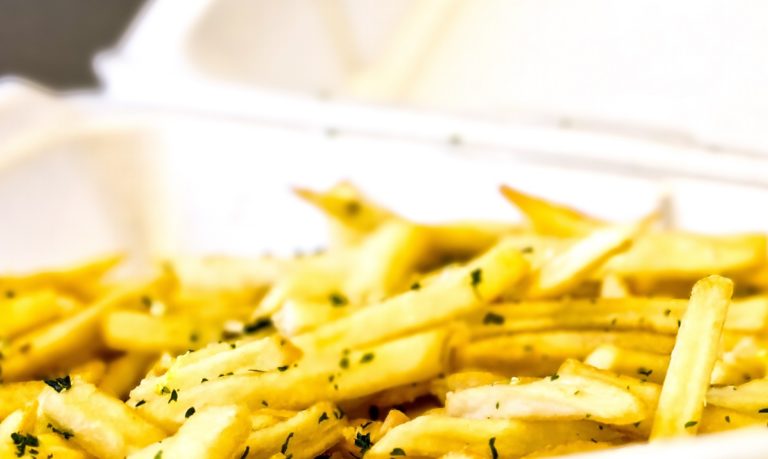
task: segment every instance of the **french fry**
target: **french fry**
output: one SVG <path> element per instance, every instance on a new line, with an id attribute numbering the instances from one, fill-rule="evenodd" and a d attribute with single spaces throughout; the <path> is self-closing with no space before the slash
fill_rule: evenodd
<path id="1" fill-rule="evenodd" d="M 527 264 L 517 250 L 502 242 L 462 269 L 445 273 L 444 277 L 435 280 L 421 289 L 408 291 L 377 304 L 371 305 L 348 316 L 322 326 L 309 333 L 295 337 L 294 343 L 305 352 L 325 352 L 347 348 L 354 348 L 419 330 L 453 318 L 477 308 L 514 286 L 526 272 Z"/>
<path id="2" fill-rule="evenodd" d="M 585 359 L 585 363 L 600 369 L 609 370 L 618 373 L 636 377 L 658 383 L 663 383 L 669 363 L 669 356 L 667 355 L 621 348 L 610 344 L 606 344 L 597 348 Z"/>
<path id="3" fill-rule="evenodd" d="M 708 390 L 706 397 L 707 403 L 721 407 L 740 411 L 748 414 L 768 413 L 768 383 L 768 379 L 758 379 L 736 386 L 713 387 Z"/>
<path id="4" fill-rule="evenodd" d="M 430 385 L 430 392 L 440 400 L 444 404 L 448 393 L 465 389 L 497 383 L 508 382 L 509 378 L 495 373 L 483 371 L 464 371 L 450 374 L 444 377 L 433 380 Z"/>
<path id="5" fill-rule="evenodd" d="M 96 457 L 113 458 L 122 458 L 133 452 L 165 437 L 165 432 L 146 421 L 124 403 L 99 391 L 92 385 L 84 383 L 75 383 L 68 389 L 64 388 L 59 392 L 50 387 L 44 389 L 39 397 L 40 410 L 58 430 L 73 433 L 71 441 Z"/>
<path id="6" fill-rule="evenodd" d="M 218 256 L 210 257 L 177 257 L 169 261 L 179 278 L 180 283 L 188 289 L 198 292 L 217 292 L 221 291 L 234 292 L 246 290 L 261 289 L 274 283 L 293 267 L 292 261 L 273 257 L 246 258 L 240 257 Z"/>
<path id="7" fill-rule="evenodd" d="M 721 335 L 732 293 L 733 283 L 728 279 L 717 276 L 711 276 L 697 282 L 693 289 L 689 305 L 684 316 L 671 357 L 658 405 L 650 438 L 656 440 L 669 437 L 696 434 L 706 400 L 706 395 L 713 367 L 716 360 Z"/>
<path id="8" fill-rule="evenodd" d="M 92 457 L 77 447 L 71 442 L 63 438 L 61 435 L 53 433 L 43 433 L 36 435 L 40 446 L 36 448 L 38 451 L 37 457 L 41 458 L 64 459 L 88 459 Z"/>
<path id="9" fill-rule="evenodd" d="M 101 278 L 108 271 L 115 266 L 122 260 L 123 256 L 119 254 L 112 254 L 97 258 L 75 265 L 26 275 L 10 275 L 0 276 L 0 291 L 13 292 L 17 293 L 48 288 L 52 288 L 77 294 L 89 290 L 90 285 Z"/>
<path id="10" fill-rule="evenodd" d="M 631 426 L 616 426 L 617 429 L 645 438 L 650 434 L 654 414 L 661 390 L 660 385 L 642 380 L 629 376 L 620 375 L 604 370 L 600 370 L 586 364 L 573 360 L 566 360 L 557 372 L 561 375 L 579 375 L 599 380 L 625 388 L 641 400 L 646 407 L 646 418 L 642 421 Z M 764 422 L 758 416 L 745 414 L 728 408 L 722 408 L 714 405 L 709 399 L 709 392 L 707 398 L 708 404 L 704 409 L 699 428 L 699 433 L 708 433 L 725 430 L 730 430 Z"/>
<path id="11" fill-rule="evenodd" d="M 712 405 L 707 405 L 703 412 L 699 429 L 699 433 L 705 434 L 732 430 L 755 425 L 764 425 L 765 419 L 757 415 L 745 413 Z"/>
<path id="12" fill-rule="evenodd" d="M 365 304 L 372 301 L 378 301 L 400 289 L 419 263 L 425 256 L 428 249 L 426 234 L 414 225 L 397 221 L 392 221 L 379 227 L 360 244 L 356 256 L 355 268 L 350 272 L 344 283 L 343 291 L 353 304 Z M 381 260 L 377 263 L 371 263 L 370 260 Z"/>
<path id="13" fill-rule="evenodd" d="M 552 377 L 525 384 L 498 384 L 476 387 L 448 393 L 445 404 L 448 415 L 473 419 L 565 420 L 579 420 L 588 419 L 603 423 L 624 425 L 642 421 L 645 417 L 645 407 L 631 392 L 620 387 L 597 380 L 575 375 L 553 375 Z"/>
<path id="14" fill-rule="evenodd" d="M 168 288 L 168 280 L 164 275 L 149 283 L 119 288 L 87 307 L 68 317 L 18 337 L 13 342 L 10 350 L 2 362 L 2 375 L 6 381 L 13 381 L 44 374 L 46 369 L 73 360 L 76 364 L 86 360 L 90 356 L 83 349 L 97 350 L 99 348 L 93 344 L 100 342 L 99 330 L 98 326 L 103 315 L 118 306 L 131 302 L 140 303 L 141 298 L 151 292 Z"/>
<path id="15" fill-rule="evenodd" d="M 613 344 L 620 347 L 658 353 L 670 353 L 674 344 L 674 337 L 644 332 L 583 331 L 557 331 L 525 333 L 497 336 L 472 342 L 458 349 L 456 355 L 456 366 L 461 369 L 481 369 L 494 371 L 511 372 L 518 375 L 551 375 L 564 360 L 570 358 L 583 359 L 597 347 L 604 344 Z"/>
<path id="16" fill-rule="evenodd" d="M 582 453 L 607 449 L 616 446 L 614 443 L 606 442 L 578 441 L 573 442 L 542 449 L 525 456 L 521 459 L 528 459 L 562 456 L 571 454 Z"/>
<path id="17" fill-rule="evenodd" d="M 615 257 L 605 264 L 605 271 L 632 278 L 697 279 L 713 273 L 734 273 L 743 272 L 766 264 L 766 236 L 753 234 L 730 236 L 709 236 L 689 234 L 677 232 L 660 232 L 647 234 L 639 238 L 628 251 Z"/>
<path id="18" fill-rule="evenodd" d="M 105 373 L 98 386 L 102 392 L 120 399 L 124 399 L 129 393 L 131 389 L 135 387 L 146 373 L 151 363 L 156 357 L 156 355 L 133 352 L 129 352 L 110 361 L 107 365 Z"/>
<path id="19" fill-rule="evenodd" d="M 472 315 L 469 319 L 473 336 L 478 337 L 492 336 L 504 333 L 567 329 L 642 330 L 675 335 L 678 329 L 678 323 L 687 305 L 687 300 L 641 298 L 602 299 L 595 300 L 577 299 L 569 299 L 557 301 L 526 301 L 493 305 Z"/>
<path id="20" fill-rule="evenodd" d="M 196 411 L 193 407 L 189 409 L 190 414 L 188 419 L 174 435 L 157 442 L 129 455 L 127 459 L 154 459 L 160 457 L 194 459 L 229 459 L 239 452 L 242 445 L 250 431 L 250 421 L 246 408 L 231 405 L 230 406 L 210 407 Z"/>
<path id="21" fill-rule="evenodd" d="M 288 299 L 301 299 L 306 300 L 329 301 L 331 296 L 340 292 L 342 288 L 344 279 L 354 259 L 352 253 L 338 253 L 333 256 L 323 256 L 313 260 L 308 260 L 297 266 L 275 283 L 261 300 L 250 317 L 254 320 L 270 316 L 279 309 Z"/>
<path id="22" fill-rule="evenodd" d="M 95 385 L 99 384 L 106 371 L 106 365 L 104 361 L 98 358 L 95 358 L 73 367 L 69 373 L 72 378 L 77 378 L 88 383 Z"/>
<path id="23" fill-rule="evenodd" d="M 598 229 L 572 244 L 561 252 L 542 264 L 538 271 L 533 272 L 526 293 L 527 298 L 536 299 L 559 296 L 566 292 L 588 276 L 590 272 L 602 264 L 612 256 L 626 249 L 642 227 L 638 224 L 626 226 L 612 226 Z"/>
<path id="24" fill-rule="evenodd" d="M 522 192 L 505 185 L 500 188 L 501 194 L 519 209 L 529 221 L 537 232 L 542 234 L 563 237 L 577 237 L 586 235 L 603 226 L 602 222 L 572 209 Z"/>
<path id="25" fill-rule="evenodd" d="M 424 415 L 396 427 L 378 441 L 366 454 L 369 459 L 390 458 L 393 451 L 402 450 L 405 456 L 424 457 L 435 457 L 454 451 L 461 451 L 472 456 L 492 459 L 498 457 L 518 457 L 546 447 L 581 440 L 609 441 L 618 439 L 620 435 L 589 421 L 572 421 L 550 422 L 489 419 L 468 419 L 431 415 Z"/>
<path id="26" fill-rule="evenodd" d="M 264 373 L 254 372 L 218 377 L 185 390 L 177 391 L 177 402 L 170 403 L 167 392 L 162 398 L 150 400 L 138 407 L 139 412 L 157 424 L 172 430 L 183 422 L 183 416 L 187 406 L 199 407 L 235 403 L 246 404 L 252 408 L 271 407 L 302 409 L 321 401 L 335 402 L 365 397 L 389 388 L 432 379 L 445 370 L 450 351 L 448 344 L 453 332 L 446 329 L 440 329 L 410 336 L 361 350 L 345 353 L 308 356 L 290 367 Z"/>
<path id="27" fill-rule="evenodd" d="M 35 399 L 46 385 L 41 381 L 25 381 L 23 382 L 17 382 L 0 384 L 0 420 L 3 420 L 13 412 L 18 410 L 22 410 L 26 404 Z"/>
<path id="28" fill-rule="evenodd" d="M 511 234 L 520 232 L 521 228 L 506 223 L 483 221 L 459 221 L 436 225 L 420 225 L 421 229 L 425 233 L 430 245 L 436 254 L 447 257 L 456 258 L 472 257 L 487 250 L 504 237 Z"/>
<path id="29" fill-rule="evenodd" d="M 288 419 L 282 422 L 269 427 L 251 432 L 246 441 L 246 447 L 248 452 L 244 457 L 255 459 L 267 459 L 278 453 L 298 459 L 308 459 L 316 457 L 338 442 L 342 435 L 342 429 L 347 423 L 341 411 L 332 404 L 327 402 L 322 402 L 316 404 Z"/>
<path id="30" fill-rule="evenodd" d="M 150 353 L 157 353 L 167 350 L 178 352 L 189 349 L 195 349 L 209 342 L 216 340 L 221 336 L 222 324 L 207 320 L 203 321 L 188 315 L 171 315 L 157 316 L 137 311 L 121 310 L 106 313 L 101 322 L 101 335 L 107 347 L 114 350 Z M 141 329 L 141 333 L 135 332 Z"/>
<path id="31" fill-rule="evenodd" d="M 359 233 L 365 234 L 373 230 L 383 223 L 395 217 L 390 211 L 375 204 L 367 198 L 357 189 L 348 182 L 341 182 L 326 192 L 316 192 L 305 188 L 295 187 L 294 192 L 309 203 L 317 207 L 327 215 L 341 223 L 344 227 Z"/>
<path id="32" fill-rule="evenodd" d="M 41 290 L 0 300 L 0 309 L 3 319 L 0 323 L 0 338 L 9 339 L 56 319 L 75 309 L 76 305 L 73 301 L 64 297 L 60 297 L 52 290 Z"/>
<path id="33" fill-rule="evenodd" d="M 135 405 L 138 401 L 157 397 L 162 387 L 171 387 L 180 390 L 199 385 L 203 379 L 214 380 L 224 374 L 272 371 L 292 364 L 300 357 L 300 353 L 289 343 L 280 337 L 269 337 L 242 343 L 214 343 L 199 351 L 188 353 L 177 357 L 163 375 L 146 377 L 131 393 L 129 404 Z"/>
<path id="34" fill-rule="evenodd" d="M 631 296 L 631 292 L 629 287 L 621 277 L 613 273 L 606 273 L 602 280 L 600 290 L 600 298 L 626 298 Z"/>

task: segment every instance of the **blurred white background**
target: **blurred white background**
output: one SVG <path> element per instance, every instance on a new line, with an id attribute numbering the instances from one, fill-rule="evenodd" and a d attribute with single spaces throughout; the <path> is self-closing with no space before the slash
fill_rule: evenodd
<path id="1" fill-rule="evenodd" d="M 599 0 L 280 0 L 191 0 L 182 8 L 172 0 L 150 2 L 121 46 L 100 61 L 101 73 L 114 93 L 135 93 L 152 80 L 165 91 L 180 92 L 180 80 L 214 82 L 219 86 L 272 90 L 441 111 L 481 118 L 533 122 L 661 139 L 750 155 L 768 152 L 768 2 L 757 0 L 653 0 L 631 1 Z"/>

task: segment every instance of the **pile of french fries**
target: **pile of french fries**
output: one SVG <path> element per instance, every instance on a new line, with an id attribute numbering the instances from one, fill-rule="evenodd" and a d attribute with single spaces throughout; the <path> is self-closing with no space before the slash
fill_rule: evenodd
<path id="1" fill-rule="evenodd" d="M 702 235 L 661 228 L 654 215 L 629 224 L 612 224 L 504 186 L 500 192 L 526 216 L 525 224 L 473 221 L 433 225 L 412 222 L 370 201 L 348 182 L 322 192 L 298 188 L 296 194 L 328 215 L 333 237 L 328 250 L 287 258 L 181 258 L 162 261 L 151 279 L 126 281 L 108 275 L 121 259 L 115 255 L 58 270 L 0 277 L 0 457 L 52 458 L 211 459 L 395 458 L 400 457 L 500 458 L 545 457 L 767 424 L 768 418 L 768 268 L 765 234 Z"/>

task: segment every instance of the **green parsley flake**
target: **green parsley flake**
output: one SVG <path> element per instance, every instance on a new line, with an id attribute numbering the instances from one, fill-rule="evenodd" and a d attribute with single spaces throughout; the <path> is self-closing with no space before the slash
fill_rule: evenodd
<path id="1" fill-rule="evenodd" d="M 51 431 L 61 436 L 66 440 L 74 436 L 74 433 L 61 429 L 59 429 L 54 426 L 50 423 L 48 423 L 47 426 Z"/>
<path id="2" fill-rule="evenodd" d="M 176 389 L 175 389 L 171 391 L 171 392 L 168 403 L 175 402 L 178 400 L 178 393 Z"/>
<path id="3" fill-rule="evenodd" d="M 504 316 L 497 314 L 493 312 L 487 312 L 483 319 L 483 325 L 502 325 L 505 321 Z"/>
<path id="4" fill-rule="evenodd" d="M 23 434 L 15 432 L 11 434 L 11 438 L 16 448 L 16 455 L 21 458 L 25 453 L 27 447 L 34 448 L 39 447 L 39 443 L 38 438 L 30 434 Z"/>
<path id="5" fill-rule="evenodd" d="M 261 318 L 250 324 L 245 325 L 243 329 L 243 333 L 248 334 L 252 334 L 257 332 L 272 325 L 271 319 L 267 318 Z"/>
<path id="6" fill-rule="evenodd" d="M 482 270 L 479 268 L 473 270 L 470 274 L 472 287 L 475 288 L 482 282 Z"/>
<path id="7" fill-rule="evenodd" d="M 348 368 L 349 366 L 349 358 L 347 357 L 342 357 L 339 363 L 339 366 L 344 369 Z"/>
<path id="8" fill-rule="evenodd" d="M 498 452 L 496 449 L 495 444 L 496 438 L 492 436 L 489 440 L 489 446 L 491 453 L 492 459 L 498 459 Z"/>
<path id="9" fill-rule="evenodd" d="M 292 432 L 290 432 L 287 437 L 284 443 L 282 444 L 281 449 L 281 453 L 285 455 L 288 449 L 289 442 L 290 440 L 294 435 L 294 433 Z"/>
<path id="10" fill-rule="evenodd" d="M 357 432 L 355 440 L 354 445 L 360 449 L 361 456 L 363 455 L 371 448 L 372 444 L 370 437 L 370 433 L 362 434 L 361 432 Z"/>
<path id="11" fill-rule="evenodd" d="M 48 380 L 44 380 L 45 384 L 53 388 L 57 393 L 71 389 L 71 380 L 69 375 L 60 378 L 56 378 Z"/>
<path id="12" fill-rule="evenodd" d="M 185 413 L 185 418 L 188 418 L 195 414 L 195 410 L 196 411 L 194 407 L 191 407 L 187 409 Z"/>
<path id="13" fill-rule="evenodd" d="M 247 445 L 241 456 L 240 455 L 240 459 L 245 459 L 247 458 L 250 451 L 250 447 L 248 446 Z"/>
<path id="14" fill-rule="evenodd" d="M 392 448 L 394 449 L 390 452 L 390 456 L 404 456 L 406 455 L 405 451 L 401 448 Z"/>
<path id="15" fill-rule="evenodd" d="M 696 421 L 689 421 L 684 424 L 685 429 L 686 428 L 689 428 L 697 425 L 699 423 Z"/>
<path id="16" fill-rule="evenodd" d="M 321 423 L 329 419 L 329 418 L 326 412 L 323 412 L 320 416 L 318 420 L 318 423 Z"/>
<path id="17" fill-rule="evenodd" d="M 338 293 L 334 293 L 329 296 L 329 299 L 333 307 L 342 307 L 347 305 L 348 303 L 348 299 L 344 296 Z"/>
<path id="18" fill-rule="evenodd" d="M 361 357 L 360 363 L 367 363 L 373 360 L 374 358 L 374 353 L 370 352 L 366 353 Z"/>
<path id="19" fill-rule="evenodd" d="M 653 370 L 651 369 L 645 369 L 644 367 L 640 367 L 639 369 L 638 367 L 637 373 L 646 377 L 649 377 L 653 372 Z"/>

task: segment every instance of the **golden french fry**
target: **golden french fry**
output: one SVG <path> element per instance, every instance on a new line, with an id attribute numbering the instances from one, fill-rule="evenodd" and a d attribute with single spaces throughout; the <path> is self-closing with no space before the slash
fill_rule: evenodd
<path id="1" fill-rule="evenodd" d="M 601 299 L 593 300 L 579 299 L 555 301 L 522 301 L 515 303 L 505 303 L 494 305 L 473 314 L 469 319 L 473 336 L 478 337 L 492 336 L 504 333 L 565 329 L 643 330 L 675 335 L 678 329 L 678 324 L 687 305 L 687 300 L 643 298 Z"/>
<path id="2" fill-rule="evenodd" d="M 361 304 L 379 300 L 403 288 L 404 284 L 428 250 L 426 233 L 414 225 L 398 221 L 393 221 L 382 225 L 363 241 L 359 247 L 356 256 L 355 268 L 350 272 L 344 283 L 342 290 L 352 303 Z M 371 264 L 371 260 L 379 261 Z"/>
<path id="3" fill-rule="evenodd" d="M 284 421 L 268 427 L 251 432 L 246 441 L 247 457 L 254 459 L 267 459 L 278 453 L 297 458 L 314 458 L 338 442 L 342 435 L 342 429 L 347 422 L 341 411 L 332 404 L 327 402 L 320 402 Z"/>
<path id="4" fill-rule="evenodd" d="M 589 421 L 571 421 L 549 422 L 490 419 L 468 419 L 431 415 L 424 415 L 398 426 L 391 430 L 365 454 L 369 459 L 390 458 L 397 449 L 403 452 L 405 456 L 424 457 L 436 457 L 452 451 L 461 451 L 468 454 L 490 459 L 498 457 L 518 457 L 546 447 L 581 440 L 609 441 L 618 439 L 620 435 Z"/>
<path id="5" fill-rule="evenodd" d="M 733 284 L 730 280 L 717 276 L 711 276 L 697 282 L 693 289 L 689 305 L 684 316 L 671 357 L 658 405 L 651 434 L 651 440 L 683 435 L 694 435 L 697 431 L 703 409 L 706 402 L 706 395 L 713 367 L 716 360 L 721 335 L 732 293 Z"/>
<path id="6" fill-rule="evenodd" d="M 47 369 L 61 365 L 65 362 L 79 363 L 88 359 L 90 353 L 82 351 L 89 348 L 91 353 L 100 348 L 99 324 L 104 314 L 121 305 L 134 302 L 139 305 L 142 298 L 155 291 L 168 289 L 169 281 L 164 274 L 149 283 L 122 287 L 113 291 L 91 305 L 66 318 L 18 337 L 12 343 L 10 351 L 2 362 L 2 374 L 5 380 L 12 381 L 44 374 Z"/>
<path id="7" fill-rule="evenodd" d="M 293 265 L 292 261 L 273 257 L 248 258 L 224 256 L 213 256 L 211 257 L 181 257 L 173 258 L 169 262 L 178 276 L 180 282 L 184 287 L 197 292 L 239 291 L 263 288 L 274 283 L 290 270 Z"/>
<path id="8" fill-rule="evenodd" d="M 174 388 L 169 388 L 162 398 L 149 400 L 138 407 L 139 411 L 150 420 L 171 430 L 184 422 L 183 413 L 189 405 L 199 407 L 234 403 L 247 404 L 250 408 L 269 407 L 300 409 L 321 401 L 335 402 L 368 396 L 389 388 L 432 379 L 446 369 L 449 351 L 448 344 L 452 332 L 446 328 L 410 336 L 361 350 L 344 353 L 306 356 L 300 361 L 289 367 L 263 373 L 255 372 L 218 377 L 177 393 L 175 401 L 169 403 Z"/>
<path id="9" fill-rule="evenodd" d="M 120 254 L 112 254 L 83 262 L 79 264 L 52 270 L 38 272 L 26 275 L 8 275 L 0 276 L 0 291 L 13 292 L 18 293 L 24 291 L 37 290 L 47 288 L 53 288 L 74 293 L 82 293 L 84 286 L 87 291 L 90 284 L 100 279 L 108 271 L 119 263 L 124 257 Z"/>
<path id="10" fill-rule="evenodd" d="M 444 404 L 446 399 L 447 393 L 480 386 L 503 382 L 508 382 L 509 378 L 495 373 L 483 371 L 464 371 L 450 374 L 444 377 L 433 380 L 430 384 L 430 392 L 440 400 Z"/>
<path id="11" fill-rule="evenodd" d="M 113 458 L 122 458 L 133 452 L 165 437 L 165 432 L 143 419 L 134 410 L 118 400 L 99 391 L 92 385 L 84 383 L 73 383 L 70 388 L 64 387 L 58 392 L 49 386 L 44 389 L 39 398 L 40 410 L 57 430 L 73 434 L 71 441 L 96 457 Z"/>
<path id="12" fill-rule="evenodd" d="M 99 389 L 103 392 L 116 398 L 123 399 L 127 396 L 131 389 L 135 387 L 146 373 L 156 356 L 152 354 L 130 352 L 114 359 L 108 363 L 104 375 L 98 385 Z"/>
<path id="13" fill-rule="evenodd" d="M 278 368 L 286 368 L 300 357 L 300 353 L 287 341 L 278 337 L 269 337 L 242 343 L 214 343 L 198 351 L 179 356 L 171 362 L 167 371 L 163 375 L 146 377 L 131 393 L 129 404 L 134 405 L 140 401 L 157 397 L 164 386 L 180 390 L 199 385 L 203 379 L 213 380 L 224 375 L 272 371 Z"/>
<path id="14" fill-rule="evenodd" d="M 600 290 L 600 298 L 626 298 L 631 296 L 631 290 L 625 281 L 619 275 L 612 273 L 606 273 L 602 280 Z"/>
<path id="15" fill-rule="evenodd" d="M 22 410 L 26 404 L 35 399 L 46 385 L 41 381 L 25 381 L 23 382 L 4 383 L 0 384 L 0 420 L 4 419 L 16 410 Z"/>
<path id="16" fill-rule="evenodd" d="M 102 360 L 98 358 L 95 358 L 73 367 L 69 373 L 72 378 L 76 378 L 88 383 L 95 385 L 98 385 L 102 379 L 106 371 L 106 363 Z"/>
<path id="17" fill-rule="evenodd" d="M 677 232 L 660 232 L 647 234 L 637 239 L 632 248 L 608 261 L 604 268 L 606 272 L 610 272 L 627 277 L 638 278 L 697 279 L 713 273 L 732 273 L 746 271 L 766 264 L 766 235 L 749 234 L 732 236 L 711 236 L 689 234 Z"/>
<path id="18" fill-rule="evenodd" d="M 526 272 L 527 264 L 518 251 L 502 242 L 462 269 L 448 272 L 421 289 L 408 291 L 377 304 L 371 305 L 348 316 L 322 326 L 308 333 L 295 338 L 294 343 L 305 352 L 325 352 L 347 348 L 351 349 L 429 327 L 466 313 L 497 297 L 503 292 L 513 287 Z"/>
<path id="19" fill-rule="evenodd" d="M 193 407 L 188 408 L 189 418 L 174 435 L 144 448 L 129 455 L 127 459 L 153 459 L 162 457 L 171 458 L 200 459 L 229 459 L 239 452 L 242 445 L 250 431 L 250 421 L 246 408 L 231 405 L 230 406 L 210 407 L 198 411 Z"/>
<path id="20" fill-rule="evenodd" d="M 421 225 L 433 250 L 440 256 L 455 258 L 471 257 L 487 250 L 507 235 L 520 232 L 521 228 L 506 223 L 483 221 L 459 221 L 436 225 Z"/>
<path id="21" fill-rule="evenodd" d="M 471 388 L 448 393 L 445 404 L 448 415 L 474 419 L 566 420 L 577 420 L 588 419 L 607 424 L 630 424 L 643 420 L 646 414 L 644 405 L 629 390 L 598 380 L 575 375 L 553 375 L 552 377 L 525 384 L 496 384 Z"/>
<path id="22" fill-rule="evenodd" d="M 668 355 L 621 348 L 610 344 L 606 344 L 597 348 L 585 359 L 585 363 L 600 369 L 608 370 L 658 383 L 663 383 L 666 374 L 670 359 Z"/>
<path id="23" fill-rule="evenodd" d="M 740 411 L 751 414 L 768 413 L 768 379 L 757 379 L 738 386 L 711 387 L 708 391 L 706 397 L 707 403 L 721 407 Z"/>
<path id="24" fill-rule="evenodd" d="M 533 272 L 526 293 L 527 298 L 535 299 L 560 296 L 565 293 L 588 276 L 590 272 L 601 265 L 612 256 L 628 248 L 632 240 L 641 230 L 642 224 L 623 226 L 613 226 L 597 229 L 571 245 L 542 264 L 538 271 Z"/>
<path id="25" fill-rule="evenodd" d="M 11 298 L 0 299 L 0 309 L 2 313 L 2 321 L 0 321 L 0 338 L 9 339 L 56 319 L 75 309 L 75 305 L 72 300 L 59 296 L 52 290 L 41 290 L 15 296 Z"/>
<path id="26" fill-rule="evenodd" d="M 295 187 L 294 192 L 299 196 L 322 211 L 328 216 L 336 220 L 347 228 L 364 234 L 371 231 L 383 223 L 395 217 L 390 211 L 378 206 L 367 198 L 349 182 L 341 182 L 326 192 L 316 192 L 305 188 Z"/>
<path id="27" fill-rule="evenodd" d="M 703 412 L 699 428 L 699 433 L 711 433 L 737 429 L 750 426 L 759 425 L 764 425 L 765 419 L 758 415 L 745 413 L 712 405 L 707 405 Z"/>
<path id="28" fill-rule="evenodd" d="M 222 324 L 206 320 L 200 320 L 188 315 L 171 315 L 157 316 L 137 311 L 120 310 L 106 313 L 101 322 L 101 334 L 107 347 L 114 350 L 150 353 L 158 353 L 167 350 L 177 352 L 189 349 L 195 349 L 221 337 Z M 135 332 L 141 329 L 141 333 Z"/>
<path id="29" fill-rule="evenodd" d="M 616 446 L 616 444 L 609 442 L 600 442 L 584 441 L 582 440 L 546 448 L 524 456 L 522 459 L 527 459 L 551 457 L 562 456 L 571 454 L 602 450 Z"/>
<path id="30" fill-rule="evenodd" d="M 572 209 L 522 192 L 505 185 L 500 188 L 501 193 L 522 212 L 532 225 L 536 231 L 542 234 L 563 237 L 583 236 L 603 226 L 602 222 Z"/>
<path id="31" fill-rule="evenodd" d="M 40 458 L 63 459 L 88 459 L 92 457 L 68 440 L 63 438 L 60 434 L 52 433 L 42 433 L 37 435 L 39 447 L 35 448 L 38 452 L 37 457 Z"/>
<path id="32" fill-rule="evenodd" d="M 551 375 L 566 358 L 583 359 L 597 347 L 604 344 L 614 344 L 619 347 L 659 353 L 670 353 L 674 345 L 674 337 L 644 332 L 580 331 L 556 331 L 525 333 L 497 336 L 472 342 L 456 351 L 456 366 L 462 369 L 484 369 L 494 371 L 511 372 L 520 375 Z"/>

